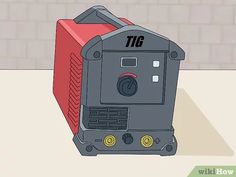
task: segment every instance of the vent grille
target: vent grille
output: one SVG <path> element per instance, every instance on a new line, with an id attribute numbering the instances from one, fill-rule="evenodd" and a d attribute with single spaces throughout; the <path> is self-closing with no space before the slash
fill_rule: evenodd
<path id="1" fill-rule="evenodd" d="M 80 106 L 81 85 L 82 75 L 82 61 L 78 58 L 72 53 L 70 56 L 70 73 L 69 92 L 69 103 L 68 112 L 68 116 L 73 125 L 73 126 L 77 127 L 79 122 Z"/>
<path id="2" fill-rule="evenodd" d="M 128 108 L 126 107 L 84 107 L 83 112 L 83 123 L 86 128 L 91 129 L 119 130 L 123 130 L 127 129 L 128 112 Z"/>

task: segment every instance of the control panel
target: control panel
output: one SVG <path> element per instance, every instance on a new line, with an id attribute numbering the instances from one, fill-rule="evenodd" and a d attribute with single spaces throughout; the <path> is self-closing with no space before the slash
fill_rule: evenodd
<path id="1" fill-rule="evenodd" d="M 107 104 L 105 103 L 124 104 L 162 104 L 164 101 L 163 94 L 164 90 L 165 64 L 165 53 L 156 53 L 152 52 L 148 53 L 142 52 L 143 53 L 137 52 L 104 52 L 103 56 L 102 65 L 101 93 L 101 103 Z"/>

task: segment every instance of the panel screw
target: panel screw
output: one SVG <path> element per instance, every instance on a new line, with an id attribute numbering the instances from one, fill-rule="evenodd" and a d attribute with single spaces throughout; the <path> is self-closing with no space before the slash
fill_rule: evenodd
<path id="1" fill-rule="evenodd" d="M 173 58 L 177 58 L 178 54 L 176 51 L 172 51 L 171 54 L 172 59 Z"/>
<path id="2" fill-rule="evenodd" d="M 91 152 L 93 150 L 93 146 L 92 145 L 88 145 L 87 147 L 86 145 L 86 150 L 87 152 Z"/>
<path id="3" fill-rule="evenodd" d="M 101 55 L 99 51 L 95 51 L 93 54 L 94 58 L 100 58 L 100 54 Z"/>
<path id="4" fill-rule="evenodd" d="M 173 149 L 172 145 L 167 145 L 166 147 L 166 151 L 171 152 Z"/>

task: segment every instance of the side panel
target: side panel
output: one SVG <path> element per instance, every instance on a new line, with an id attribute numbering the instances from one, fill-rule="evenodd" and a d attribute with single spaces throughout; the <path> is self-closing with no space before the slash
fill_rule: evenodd
<path id="1" fill-rule="evenodd" d="M 74 135 L 78 132 L 79 121 L 80 109 L 81 85 L 82 79 L 82 68 L 83 60 L 80 56 L 81 46 L 68 32 L 59 21 L 57 24 L 56 39 L 55 59 L 54 64 L 54 75 L 53 88 L 53 92 L 60 107 Z"/>

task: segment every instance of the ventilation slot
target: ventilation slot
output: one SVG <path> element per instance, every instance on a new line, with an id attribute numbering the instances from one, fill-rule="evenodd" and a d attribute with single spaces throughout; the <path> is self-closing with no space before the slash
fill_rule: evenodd
<path id="1" fill-rule="evenodd" d="M 96 129 L 115 130 L 123 130 L 127 129 L 128 109 L 127 107 L 84 107 L 83 112 L 83 123 L 86 128 L 91 129 Z"/>
<path id="2" fill-rule="evenodd" d="M 81 87 L 82 75 L 82 63 L 79 58 L 78 58 L 72 53 L 70 56 L 70 73 L 69 92 L 69 101 L 68 116 L 74 126 L 77 127 L 79 122 L 80 104 Z"/>

